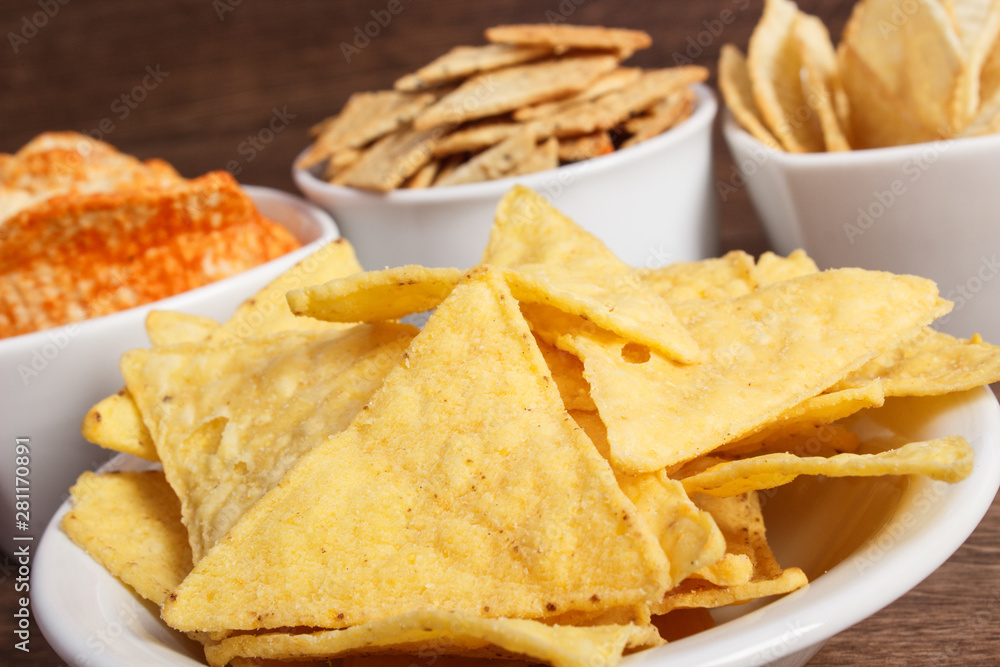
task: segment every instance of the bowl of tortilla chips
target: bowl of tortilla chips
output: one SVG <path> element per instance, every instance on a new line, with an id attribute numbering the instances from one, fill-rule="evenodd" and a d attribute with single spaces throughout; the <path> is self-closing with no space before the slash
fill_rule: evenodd
<path id="1" fill-rule="evenodd" d="M 752 257 L 742 252 L 642 271 L 631 267 L 534 191 L 515 186 L 501 199 L 481 264 L 471 267 L 404 266 L 363 272 L 350 252 L 291 271 L 249 300 L 279 303 L 249 336 L 233 339 L 242 316 L 218 322 L 170 312 L 149 323 L 161 344 L 127 351 L 119 368 L 126 391 L 103 398 L 87 413 L 88 438 L 122 455 L 103 471 L 82 473 L 42 540 L 34 564 L 32 600 L 41 628 L 60 655 L 72 662 L 235 665 L 325 661 L 346 666 L 493 664 L 491 658 L 567 666 L 804 663 L 828 637 L 873 613 L 915 586 L 963 543 L 989 507 L 1000 483 L 1000 405 L 984 385 L 1000 378 L 1000 347 L 937 332 L 929 326 L 953 307 L 927 278 L 858 269 L 819 270 L 803 252 Z M 94 646 L 106 628 L 115 628 L 115 640 Z"/>
<path id="2" fill-rule="evenodd" d="M 733 45 L 724 46 L 719 65 L 719 82 L 727 108 L 722 127 L 736 165 L 717 186 L 723 198 L 745 186 L 776 250 L 785 252 L 804 247 L 821 267 L 855 266 L 921 275 L 934 279 L 955 308 L 938 326 L 960 337 L 980 333 L 995 340 L 1000 334 L 1000 257 L 1000 226 L 996 222 L 1000 194 L 993 177 L 1000 168 L 1000 8 L 988 2 L 970 16 L 971 5 L 949 13 L 938 3 L 912 3 L 902 15 L 896 4 L 865 0 L 857 4 L 836 48 L 821 20 L 803 13 L 787 0 L 768 0 L 745 55 Z M 903 43 L 926 46 L 903 49 Z"/>
<path id="3" fill-rule="evenodd" d="M 486 29 L 487 45 L 459 46 L 415 72 L 397 79 L 392 90 L 354 93 L 339 113 L 314 127 L 315 142 L 297 158 L 293 174 L 304 195 L 333 213 L 366 269 L 417 263 L 432 266 L 469 266 L 475 263 L 489 233 L 494 209 L 505 192 L 517 182 L 541 192 L 635 267 L 708 257 L 716 248 L 715 196 L 712 191 L 711 131 L 717 105 L 711 90 L 702 84 L 709 72 L 698 66 L 645 69 L 622 64 L 633 51 L 650 46 L 649 34 L 638 30 L 568 25 L 518 25 Z"/>
<path id="4" fill-rule="evenodd" d="M 65 134 L 42 136 L 44 156 L 38 153 L 25 169 L 36 172 L 42 157 L 63 170 L 46 170 L 60 195 L 47 198 L 24 187 L 20 200 L 5 192 L 2 201 L 19 207 L 4 224 L 4 327 L 19 334 L 0 339 L 0 357 L 4 370 L 0 413 L 4 440 L 23 452 L 2 458 L 3 498 L 0 531 L 8 551 L 13 535 L 40 535 L 45 523 L 65 497 L 65 486 L 84 469 L 94 468 L 108 458 L 105 451 L 81 439 L 81 417 L 95 400 L 122 387 L 114 370 L 122 353 L 147 341 L 145 322 L 152 312 L 163 309 L 217 317 L 229 314 L 251 293 L 339 235 L 329 214 L 296 196 L 267 188 L 237 185 L 226 173 L 183 180 L 165 163 L 143 164 L 89 138 Z M 21 501 L 30 501 L 30 516 L 17 517 L 14 510 Z M 37 323 L 40 330 L 22 334 L 19 327 Z M 60 253 L 71 253 L 72 266 L 61 264 Z M 170 181 L 167 186 L 149 181 L 149 174 Z M 30 498 L 24 498 L 23 486 L 30 478 Z M 11 188 L 30 179 L 6 181 Z M 18 251 L 6 251 L 22 240 Z"/>

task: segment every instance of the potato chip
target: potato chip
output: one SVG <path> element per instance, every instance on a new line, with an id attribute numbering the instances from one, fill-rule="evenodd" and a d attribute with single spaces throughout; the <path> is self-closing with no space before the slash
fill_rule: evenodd
<path id="1" fill-rule="evenodd" d="M 651 37 L 645 31 L 597 26 L 587 26 L 563 24 L 524 24 L 520 25 L 504 25 L 488 28 L 484 34 L 489 42 L 528 45 L 543 45 L 559 50 L 567 50 L 572 48 L 601 50 L 608 49 L 617 51 L 624 57 L 651 45 Z"/>
<path id="2" fill-rule="evenodd" d="M 738 495 L 750 491 L 772 488 L 788 483 L 800 475 L 824 475 L 828 477 L 897 475 L 916 474 L 951 483 L 961 481 L 972 472 L 974 451 L 965 439 L 958 435 L 929 441 L 909 443 L 898 448 L 875 454 L 840 454 L 830 457 L 800 457 L 790 454 L 770 454 L 720 463 L 706 470 L 680 479 L 689 495 L 700 493 L 721 497 Z M 682 469 L 677 475 L 685 474 Z"/>
<path id="3" fill-rule="evenodd" d="M 758 140 L 770 148 L 775 149 L 782 147 L 780 143 L 768 128 L 755 99 L 745 56 L 737 47 L 726 43 L 721 49 L 718 67 L 718 83 L 727 107 L 742 127 Z"/>
<path id="4" fill-rule="evenodd" d="M 209 631 L 310 626 L 338 629 L 422 609 L 440 608 L 489 617 L 545 617 L 575 609 L 586 610 L 631 604 L 659 597 L 669 577 L 668 563 L 656 539 L 634 520 L 635 509 L 618 488 L 610 468 L 567 414 L 539 353 L 508 289 L 494 270 L 484 269 L 456 288 L 437 309 L 407 350 L 405 363 L 395 367 L 371 403 L 348 428 L 311 451 L 197 565 L 162 608 L 163 618 L 176 629 Z M 222 609 L 213 600 L 227 599 Z"/>
<path id="5" fill-rule="evenodd" d="M 755 101 L 769 130 L 789 152 L 814 152 L 824 150 L 823 134 L 818 118 L 811 112 L 803 91 L 799 74 L 803 64 L 795 38 L 795 26 L 799 12 L 795 4 L 789 0 L 765 0 L 763 14 L 750 39 L 748 50 L 747 66 Z"/>
<path id="6" fill-rule="evenodd" d="M 708 302 L 683 322 L 704 350 L 705 362 L 686 366 L 634 348 L 632 342 L 583 326 L 575 333 L 557 333 L 551 341 L 544 322 L 539 324 L 529 315 L 541 336 L 581 358 L 601 416 L 608 428 L 614 467 L 633 474 L 682 463 L 745 435 L 826 388 L 879 353 L 888 350 L 951 307 L 937 296 L 935 284 L 924 279 L 853 269 L 839 269 L 808 275 L 769 286 L 729 301 Z M 725 404 L 726 411 L 713 408 Z"/>
<path id="7" fill-rule="evenodd" d="M 799 13 L 796 17 L 793 29 L 800 60 L 805 71 L 803 83 L 806 102 L 818 117 L 826 151 L 846 151 L 852 149 L 845 134 L 845 129 L 849 127 L 849 104 L 837 68 L 837 58 L 827 30 L 822 21 L 816 17 Z"/>
<path id="8" fill-rule="evenodd" d="M 241 342 L 203 343 L 131 351 L 122 358 L 122 374 L 154 442 L 168 480 L 182 502 L 183 514 L 196 563 L 254 502 L 275 485 L 302 455 L 348 425 L 399 359 L 416 330 L 403 324 L 363 325 L 349 330 L 307 333 L 283 332 Z"/>
<path id="9" fill-rule="evenodd" d="M 973 121 L 982 102 L 981 91 L 981 81 L 983 69 L 1000 33 L 1000 3 L 996 0 L 953 0 L 946 6 L 954 20 L 957 34 L 965 59 L 955 85 L 951 109 L 951 126 L 957 131 L 962 131 Z"/>
<path id="10" fill-rule="evenodd" d="M 146 599 L 159 605 L 192 569 L 192 558 L 186 531 L 180 521 L 180 503 L 160 471 L 98 473 L 88 472 L 83 473 L 71 489 L 72 507 L 62 519 L 61 527 L 68 537 L 110 572 Z"/>
<path id="11" fill-rule="evenodd" d="M 454 268 L 433 268 L 412 265 L 395 268 L 361 273 L 320 284 L 288 291 L 286 297 L 292 312 L 321 320 L 335 322 L 351 322 L 393 320 L 435 308 L 443 301 L 464 276 L 464 272 Z"/>
<path id="12" fill-rule="evenodd" d="M 977 335 L 965 341 L 929 328 L 923 330 L 915 337 L 891 351 L 879 356 L 848 376 L 838 385 L 838 389 L 863 387 L 876 380 L 881 384 L 886 396 L 928 396 L 957 392 L 1000 381 L 1000 347 L 985 342 Z"/>
<path id="13" fill-rule="evenodd" d="M 510 67 L 477 75 L 465 80 L 458 88 L 422 111 L 413 122 L 417 130 L 427 130 L 441 125 L 454 124 L 504 113 L 522 106 L 534 104 L 579 92 L 592 83 L 598 76 L 615 68 L 618 61 L 613 55 L 588 55 L 550 60 Z"/>
<path id="14" fill-rule="evenodd" d="M 416 652 L 431 650 L 446 652 L 450 647 L 464 653 L 496 647 L 502 657 L 524 656 L 567 667 L 610 667 L 617 664 L 630 639 L 639 630 L 634 626 L 609 625 L 584 627 L 552 626 L 528 619 L 484 618 L 457 612 L 427 610 L 416 611 L 339 630 L 327 630 L 297 634 L 274 633 L 258 635 L 239 635 L 205 647 L 210 666 L 221 667 L 237 656 L 271 659 L 318 657 L 334 657 L 351 653 L 372 653 L 401 647 Z"/>
<path id="15" fill-rule="evenodd" d="M 434 87 L 473 75 L 507 66 L 520 64 L 542 58 L 552 53 L 552 49 L 545 46 L 527 46 L 503 44 L 490 44 L 479 46 L 458 46 L 411 74 L 406 75 L 395 82 L 394 88 L 398 90 L 415 91 Z"/>

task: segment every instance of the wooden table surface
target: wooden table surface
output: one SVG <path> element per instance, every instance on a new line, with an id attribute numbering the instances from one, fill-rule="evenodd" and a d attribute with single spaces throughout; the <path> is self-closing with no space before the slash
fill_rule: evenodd
<path id="1" fill-rule="evenodd" d="M 368 0 L 350 3 L 313 0 L 291 3 L 270 3 L 241 0 L 190 0 L 156 3 L 123 1 L 18 0 L 0 5 L 3 42 L 0 46 L 0 152 L 12 152 L 44 130 L 86 130 L 141 158 L 160 157 L 172 162 L 186 177 L 229 167 L 242 182 L 295 191 L 289 172 L 293 157 L 307 145 L 307 128 L 339 108 L 351 92 L 388 88 L 395 78 L 431 60 L 453 45 L 482 43 L 482 28 L 499 23 L 561 21 L 643 28 L 653 35 L 653 48 L 635 55 L 631 63 L 651 67 L 695 61 L 714 72 L 720 46 L 729 41 L 744 48 L 761 10 L 761 0 L 717 0 L 713 2 L 624 3 L 605 0 L 490 1 L 466 4 L 457 0 Z M 995 503 L 977 530 L 947 563 L 899 601 L 830 640 L 809 665 L 997 664 L 1000 649 L 1000 503 Z M 53 665 L 61 662 L 33 624 L 28 654 L 14 649 L 14 571 L 8 562 L 0 572 L 0 664 Z M 757 254 L 769 248 L 767 239 L 743 189 L 718 202 L 721 251 L 738 248 Z M 852 4 L 833 0 L 802 0 L 800 7 L 823 18 L 835 37 L 840 34 Z M 729 182 L 734 164 L 717 133 L 715 151 L 717 180 Z"/>

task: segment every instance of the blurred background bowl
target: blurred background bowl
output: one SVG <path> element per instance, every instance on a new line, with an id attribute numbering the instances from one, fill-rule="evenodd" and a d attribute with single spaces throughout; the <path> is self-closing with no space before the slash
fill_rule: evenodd
<path id="1" fill-rule="evenodd" d="M 95 468 L 114 453 L 84 441 L 80 433 L 83 416 L 98 401 L 122 388 L 124 383 L 119 368 L 119 357 L 129 349 L 150 346 L 145 329 L 146 315 L 152 310 L 173 310 L 222 320 L 228 318 L 242 302 L 298 262 L 340 235 L 330 215 L 296 196 L 268 188 L 243 186 L 263 215 L 287 228 L 304 246 L 243 273 L 156 302 L 79 323 L 0 340 L 0 365 L 4 371 L 0 381 L 0 436 L 11 454 L 0 458 L 0 533 L 4 550 L 11 551 L 14 536 L 40 535 L 49 519 L 68 494 L 68 490 L 82 471 Z M 16 527 L 15 493 L 29 494 L 30 511 L 27 531 Z M 30 440 L 29 474 L 22 475 L 13 452 L 16 437 Z M 30 486 L 15 489 L 15 476 L 26 478 Z"/>
<path id="2" fill-rule="evenodd" d="M 676 261 L 696 260 L 715 254 L 717 248 L 716 199 L 712 184 L 711 130 L 718 106 L 713 93 L 705 85 L 697 85 L 697 108 L 685 122 L 654 138 L 619 152 L 533 174 L 465 185 L 375 193 L 329 184 L 309 170 L 294 170 L 294 180 L 306 196 L 333 214 L 346 238 L 352 243 L 363 267 L 370 270 L 412 264 L 466 268 L 478 263 L 488 238 L 497 202 L 516 183 L 538 191 L 570 218 L 601 239 L 617 255 L 632 266 L 658 267 Z"/>
<path id="3" fill-rule="evenodd" d="M 851 266 L 919 275 L 936 281 L 942 296 L 954 302 L 953 312 L 936 322 L 935 327 L 962 338 L 979 332 L 988 342 L 1000 342 L 1000 135 L 947 140 L 904 146 L 835 153 L 795 154 L 773 151 L 742 129 L 727 111 L 723 118 L 723 133 L 750 196 L 776 252 L 784 254 L 801 247 L 823 268 Z"/>

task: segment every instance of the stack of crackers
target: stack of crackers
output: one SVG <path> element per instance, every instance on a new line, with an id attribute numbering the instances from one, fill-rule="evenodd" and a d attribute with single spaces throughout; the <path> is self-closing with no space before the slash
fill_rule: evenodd
<path id="1" fill-rule="evenodd" d="M 322 167 L 322 178 L 334 184 L 381 192 L 395 189 L 458 185 L 532 173 L 606 154 L 652 138 L 686 119 L 695 107 L 695 94 L 690 85 L 706 80 L 708 70 L 695 66 L 648 70 L 620 65 L 631 54 L 652 44 L 650 36 L 642 31 L 601 27 L 545 24 L 495 26 L 484 31 L 489 45 L 456 47 L 422 68 L 395 81 L 393 90 L 353 94 L 340 113 L 313 127 L 315 142 L 296 164 L 301 170 Z"/>

